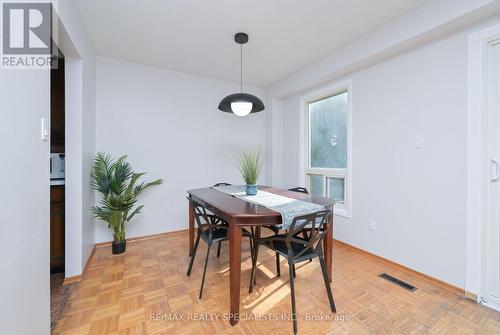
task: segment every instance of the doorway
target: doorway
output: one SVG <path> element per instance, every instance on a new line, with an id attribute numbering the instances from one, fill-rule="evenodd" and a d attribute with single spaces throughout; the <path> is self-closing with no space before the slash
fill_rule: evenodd
<path id="1" fill-rule="evenodd" d="M 65 57 L 61 51 L 57 49 L 57 65 L 52 68 L 50 72 L 50 272 L 51 276 L 50 285 L 50 297 L 51 325 L 53 325 L 58 318 L 64 304 L 69 295 L 70 286 L 64 286 L 65 270 L 65 167 L 65 72 Z"/>
<path id="2" fill-rule="evenodd" d="M 486 136 L 485 137 L 486 155 L 488 169 L 484 184 L 486 192 L 486 212 L 483 230 L 482 243 L 483 247 L 482 262 L 482 266 L 481 301 L 486 304 L 496 309 L 500 309 L 500 39 L 488 43 L 487 48 L 487 58 L 485 75 L 486 109 L 485 114 L 486 118 L 485 123 Z"/>
<path id="3" fill-rule="evenodd" d="M 467 108 L 467 171 L 466 194 L 466 250 L 465 293 L 467 297 L 484 305 L 500 311 L 500 177 L 500 134 L 500 24 L 496 23 L 470 34 L 468 38 Z"/>

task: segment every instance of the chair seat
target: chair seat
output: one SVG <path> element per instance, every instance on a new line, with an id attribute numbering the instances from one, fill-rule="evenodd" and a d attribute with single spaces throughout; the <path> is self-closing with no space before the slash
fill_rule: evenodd
<path id="1" fill-rule="evenodd" d="M 265 228 L 272 230 L 276 235 L 281 229 L 282 225 L 278 224 L 272 224 L 274 225 L 267 226 L 263 226 L 261 227 Z"/>
<path id="2" fill-rule="evenodd" d="M 264 238 L 260 239 L 260 243 L 273 250 L 277 252 L 284 257 L 288 259 L 288 249 L 286 244 L 284 240 L 288 236 L 285 234 L 280 234 L 268 238 Z M 301 255 L 295 258 L 295 262 L 299 262 L 311 259 L 317 257 L 316 253 L 310 248 L 303 244 L 295 242 L 291 242 L 292 251 L 294 255 Z M 276 240 L 276 238 L 283 238 L 283 241 L 280 240 Z M 309 249 L 302 254 L 301 254 L 305 249 Z M 295 238 L 302 240 L 299 236 Z"/>
<path id="3" fill-rule="evenodd" d="M 226 228 L 221 228 L 219 229 L 217 228 L 213 230 L 212 235 L 212 243 L 217 243 L 219 242 L 228 240 L 228 229 Z M 200 232 L 200 236 L 204 241 L 208 243 L 209 239 L 209 234 L 208 230 L 204 230 Z M 242 236 L 247 237 L 251 237 L 252 235 L 249 231 L 243 228 L 242 231 Z"/>

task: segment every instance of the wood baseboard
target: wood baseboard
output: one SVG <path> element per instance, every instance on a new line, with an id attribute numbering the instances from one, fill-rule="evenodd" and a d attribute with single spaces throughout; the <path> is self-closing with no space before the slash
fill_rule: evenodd
<path id="1" fill-rule="evenodd" d="M 96 248 L 106 247 L 107 246 L 111 246 L 112 241 L 108 241 L 106 242 L 102 242 L 94 244 L 94 246 L 89 257 L 88 258 L 84 268 L 82 274 L 68 277 L 65 277 L 63 281 L 63 285 L 67 285 L 81 281 L 84 277 L 88 266 L 90 262 L 94 255 Z M 170 235 L 185 233 L 188 229 L 183 229 L 181 230 L 156 234 L 137 237 L 130 238 L 126 240 L 128 243 L 132 243 L 138 241 L 160 238 L 165 236 Z"/>
<path id="2" fill-rule="evenodd" d="M 90 254 L 84 267 L 83 271 L 81 275 L 77 275 L 68 277 L 65 277 L 63 281 L 63 285 L 66 285 L 81 281 L 82 280 L 85 273 L 90 262 L 93 257 L 96 247 L 96 245 L 94 245 Z"/>
<path id="3" fill-rule="evenodd" d="M 65 277 L 63 281 L 63 285 L 66 285 L 78 282 L 82 280 L 82 275 L 74 275 L 76 276 Z"/>
<path id="4" fill-rule="evenodd" d="M 334 244 L 338 244 L 360 254 L 382 261 L 386 263 L 395 268 L 411 273 L 417 277 L 456 294 L 464 296 L 468 298 L 467 294 L 464 289 L 445 282 L 441 280 L 435 278 L 402 265 L 390 260 L 369 252 L 341 241 L 334 239 Z"/>
<path id="5" fill-rule="evenodd" d="M 478 302 L 478 298 L 477 294 L 473 293 L 474 292 L 465 291 L 465 292 L 464 296 L 468 299 L 475 302 Z"/>
<path id="6" fill-rule="evenodd" d="M 385 258 L 338 240 L 334 239 L 334 244 L 338 244 L 360 254 L 382 261 L 394 267 L 410 273 L 424 280 L 449 291 L 458 294 L 475 301 L 477 300 L 477 295 L 470 292 L 467 292 L 463 289 L 410 268 Z M 71 276 L 64 279 L 63 285 L 74 283 L 82 280 L 89 264 L 94 255 L 96 248 L 111 246 L 112 241 L 96 243 L 87 261 L 82 275 Z M 128 243 L 153 239 L 179 234 L 184 234 L 188 229 L 184 229 L 175 231 L 143 236 L 126 239 Z"/>
<path id="7" fill-rule="evenodd" d="M 96 248 L 96 246 L 95 243 L 90 254 L 87 260 L 83 270 L 83 273 L 84 275 L 90 262 L 94 255 Z"/>
<path id="8" fill-rule="evenodd" d="M 179 234 L 187 232 L 187 229 L 184 229 L 175 231 L 168 232 L 155 234 L 136 237 L 128 238 L 126 240 L 127 243 L 132 243 L 134 242 L 146 240 L 159 238 L 172 235 Z M 100 242 L 95 244 L 95 247 L 99 248 L 108 246 L 112 246 L 111 245 L 113 241 L 107 241 L 105 242 Z"/>

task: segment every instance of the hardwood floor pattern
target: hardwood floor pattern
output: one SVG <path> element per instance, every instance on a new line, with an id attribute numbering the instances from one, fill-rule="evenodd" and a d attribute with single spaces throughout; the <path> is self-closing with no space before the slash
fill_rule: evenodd
<path id="1" fill-rule="evenodd" d="M 270 317 L 290 314 L 290 302 L 287 264 L 282 260 L 282 277 L 275 277 L 274 254 L 261 248 L 257 273 L 257 284 L 252 294 L 247 293 L 251 265 L 248 242 L 243 243 L 241 294 L 241 312 L 245 319 L 233 328 L 222 316 L 229 311 L 228 244 L 223 244 L 221 257 L 216 259 L 214 251 L 210 256 L 203 298 L 198 301 L 198 296 L 206 246 L 202 243 L 190 277 L 185 275 L 189 259 L 187 255 L 187 232 L 177 232 L 165 236 L 127 244 L 127 252 L 121 255 L 112 255 L 109 247 L 97 248 L 82 281 L 74 286 L 71 296 L 53 330 L 53 334 L 128 334 L 292 334 L 292 322 L 287 320 L 254 320 L 258 314 Z M 333 290 L 338 313 L 338 320 L 304 320 L 305 317 L 335 316 L 330 311 L 318 261 L 298 265 L 296 284 L 297 309 L 299 316 L 299 334 L 500 334 L 500 313 L 475 304 L 451 292 L 384 261 L 352 250 L 338 243 L 334 243 L 334 257 Z M 409 292 L 378 277 L 380 272 L 386 272 L 417 287 L 416 292 Z M 193 321 L 194 314 L 206 319 Z"/>

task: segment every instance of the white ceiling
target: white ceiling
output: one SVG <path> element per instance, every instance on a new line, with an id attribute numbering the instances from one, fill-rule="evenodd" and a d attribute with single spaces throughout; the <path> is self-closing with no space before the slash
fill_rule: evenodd
<path id="1" fill-rule="evenodd" d="M 250 35 L 250 42 L 244 46 L 244 83 L 264 87 L 324 57 L 330 53 L 426 2 L 425 0 L 232 0 L 77 0 L 78 7 L 95 49 L 97 55 L 115 58 L 223 80 L 239 82 L 239 47 L 233 42 L 233 35 L 242 30 Z"/>

